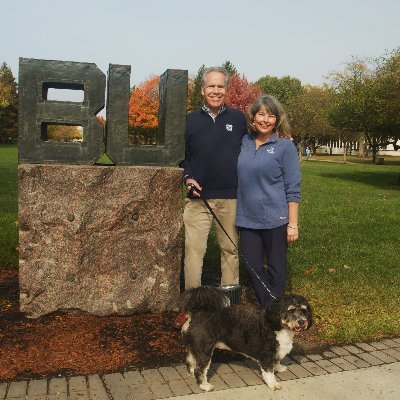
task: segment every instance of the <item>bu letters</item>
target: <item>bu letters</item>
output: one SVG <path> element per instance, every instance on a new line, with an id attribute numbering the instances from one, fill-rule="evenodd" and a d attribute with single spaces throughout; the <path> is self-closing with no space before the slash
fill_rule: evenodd
<path id="1" fill-rule="evenodd" d="M 95 116 L 105 107 L 106 76 L 94 63 L 88 63 L 20 58 L 19 67 L 19 162 L 30 163 L 92 164 L 105 152 L 116 165 L 176 166 L 184 157 L 184 141 L 183 134 L 185 121 L 188 79 L 186 70 L 168 69 L 160 78 L 159 132 L 156 145 L 132 145 L 128 143 L 128 118 L 131 66 L 110 64 L 108 74 L 107 84 L 106 133 Z M 78 125 L 83 127 L 83 138 L 81 143 L 51 142 L 47 140 L 47 125 Z M 82 102 L 60 101 L 47 100 L 48 89 L 60 89 L 83 90 L 84 98 Z"/>

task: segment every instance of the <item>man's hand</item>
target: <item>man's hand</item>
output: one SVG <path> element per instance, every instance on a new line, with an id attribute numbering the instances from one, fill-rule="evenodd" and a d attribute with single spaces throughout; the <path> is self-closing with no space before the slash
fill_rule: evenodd
<path id="1" fill-rule="evenodd" d="M 187 178 L 189 179 L 186 179 L 185 184 L 187 192 L 191 192 L 195 197 L 200 197 L 201 191 L 202 189 L 196 180 L 191 178 Z"/>

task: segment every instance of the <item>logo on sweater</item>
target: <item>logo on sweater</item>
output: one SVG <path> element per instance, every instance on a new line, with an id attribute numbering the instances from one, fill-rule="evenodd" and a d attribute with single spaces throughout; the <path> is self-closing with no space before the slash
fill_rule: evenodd
<path id="1" fill-rule="evenodd" d="M 226 124 L 226 130 L 228 131 L 232 131 L 233 127 L 231 124 Z"/>
<path id="2" fill-rule="evenodd" d="M 274 154 L 274 147 L 270 147 L 272 148 L 267 149 L 267 152 L 270 154 Z"/>

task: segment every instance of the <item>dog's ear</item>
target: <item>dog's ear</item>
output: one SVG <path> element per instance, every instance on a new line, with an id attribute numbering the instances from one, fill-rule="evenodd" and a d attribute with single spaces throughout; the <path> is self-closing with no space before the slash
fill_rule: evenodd
<path id="1" fill-rule="evenodd" d="M 270 326 L 271 326 L 273 330 L 280 330 L 282 326 L 281 320 L 282 308 L 282 299 L 276 299 L 266 308 L 265 313 L 265 319 Z"/>

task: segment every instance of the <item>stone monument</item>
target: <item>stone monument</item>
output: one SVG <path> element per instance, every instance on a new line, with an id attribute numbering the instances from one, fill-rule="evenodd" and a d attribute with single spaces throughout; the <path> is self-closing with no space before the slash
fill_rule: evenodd
<path id="1" fill-rule="evenodd" d="M 182 219 L 181 170 L 176 166 L 184 157 L 183 133 L 186 115 L 187 71 L 167 70 L 160 78 L 159 132 L 157 146 L 128 145 L 129 66 L 110 64 L 108 74 L 107 121 L 105 134 L 95 115 L 104 107 L 106 76 L 93 64 L 20 58 L 19 73 L 19 157 L 20 303 L 21 311 L 34 318 L 58 310 L 73 312 L 87 312 L 95 315 L 128 314 L 151 311 L 157 312 L 176 307 L 179 294 Z M 83 139 L 81 143 L 50 142 L 45 129 L 50 125 L 78 125 L 83 127 Z M 84 90 L 84 102 L 47 101 L 47 91 L 51 88 Z M 115 166 L 92 165 L 105 151 L 113 161 Z"/>

